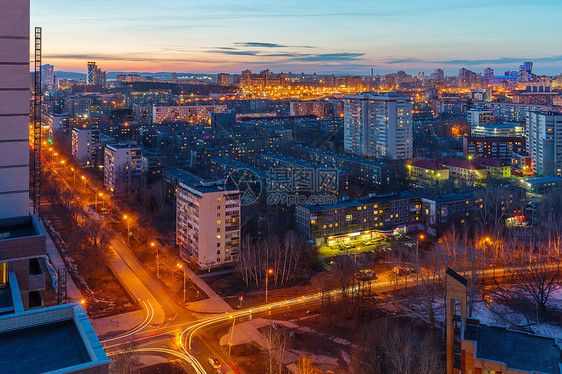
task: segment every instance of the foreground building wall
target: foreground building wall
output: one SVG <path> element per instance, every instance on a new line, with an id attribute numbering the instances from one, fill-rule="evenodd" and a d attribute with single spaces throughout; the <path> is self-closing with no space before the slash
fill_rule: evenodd
<path id="1" fill-rule="evenodd" d="M 12 1 L 8 0 L 0 0 L 0 169 L 0 218 L 4 217 L 25 215 L 29 214 L 29 94 L 29 30 L 30 26 L 29 17 L 29 0 Z"/>

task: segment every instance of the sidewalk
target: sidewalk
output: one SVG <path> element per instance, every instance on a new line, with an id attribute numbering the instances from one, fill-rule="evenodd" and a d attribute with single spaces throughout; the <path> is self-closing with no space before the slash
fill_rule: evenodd
<path id="1" fill-rule="evenodd" d="M 48 231 L 44 225 L 41 221 L 42 228 L 46 233 L 46 247 L 47 255 L 51 263 L 54 267 L 54 270 L 57 271 L 60 269 L 66 269 L 66 265 L 61 256 Z M 72 277 L 67 270 L 67 300 L 70 302 L 78 302 L 82 297 L 82 296 L 78 288 L 74 282 Z"/>
<path id="2" fill-rule="evenodd" d="M 209 297 L 207 299 L 187 304 L 188 308 L 194 311 L 200 311 L 204 313 L 225 313 L 230 312 L 233 310 L 227 302 L 225 301 L 217 294 L 198 276 L 190 269 L 184 265 L 183 269 L 186 274 L 186 277 Z"/>

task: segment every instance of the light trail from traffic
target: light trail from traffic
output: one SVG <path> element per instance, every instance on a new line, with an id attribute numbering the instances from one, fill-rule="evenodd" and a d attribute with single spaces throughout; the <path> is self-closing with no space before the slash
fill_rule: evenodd
<path id="1" fill-rule="evenodd" d="M 125 338 L 134 334 L 140 331 L 144 328 L 149 325 L 152 321 L 154 317 L 154 309 L 152 305 L 149 300 L 143 301 L 143 305 L 147 312 L 145 317 L 143 321 L 138 325 L 132 329 L 125 332 L 114 337 L 106 339 L 101 341 L 102 345 L 109 342 Z"/>

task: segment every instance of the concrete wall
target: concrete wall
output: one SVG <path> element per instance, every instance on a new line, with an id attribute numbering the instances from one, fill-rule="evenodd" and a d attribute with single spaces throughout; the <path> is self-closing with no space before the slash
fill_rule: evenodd
<path id="1" fill-rule="evenodd" d="M 29 32 L 30 26 L 29 17 L 30 13 L 29 0 L 0 0 L 0 56 L 0 218 L 14 216 L 19 216 L 29 214 L 29 139 L 29 61 Z"/>

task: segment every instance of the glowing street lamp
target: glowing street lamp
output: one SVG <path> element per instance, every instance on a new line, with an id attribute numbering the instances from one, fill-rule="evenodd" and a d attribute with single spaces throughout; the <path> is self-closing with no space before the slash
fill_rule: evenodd
<path id="1" fill-rule="evenodd" d="M 186 286 L 185 288 L 186 280 L 186 274 L 184 270 L 183 269 L 183 265 L 179 263 L 177 263 L 177 267 L 181 269 L 182 269 L 183 277 L 183 301 L 185 304 L 186 296 Z"/>
<path id="2" fill-rule="evenodd" d="M 268 283 L 269 275 L 272 274 L 273 274 L 273 269 L 269 268 L 266 273 L 266 277 L 265 286 L 266 286 L 265 293 L 265 301 L 267 304 L 268 300 Z"/>
<path id="3" fill-rule="evenodd" d="M 152 242 L 150 243 L 151 247 L 152 247 L 156 249 L 156 256 L 157 278 L 159 278 L 159 252 L 158 248 L 154 242 Z"/>
<path id="4" fill-rule="evenodd" d="M 130 219 L 126 216 L 128 215 L 124 215 L 123 217 L 125 221 L 126 219 L 127 225 L 127 244 L 129 247 L 130 229 Z"/>
<path id="5" fill-rule="evenodd" d="M 98 195 L 102 200 L 102 205 L 103 203 L 103 195 L 100 191 L 100 193 L 95 194 L 95 208 L 97 211 L 97 206 L 98 200 L 97 202 Z"/>

